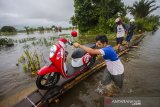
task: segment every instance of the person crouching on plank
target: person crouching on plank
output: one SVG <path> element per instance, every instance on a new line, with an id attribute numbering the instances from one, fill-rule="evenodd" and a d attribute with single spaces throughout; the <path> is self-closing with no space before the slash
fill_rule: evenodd
<path id="1" fill-rule="evenodd" d="M 115 51 L 112 46 L 108 44 L 108 40 L 106 36 L 104 35 L 98 35 L 98 37 L 97 35 L 95 39 L 96 41 L 96 46 L 100 49 L 93 49 L 85 46 L 78 43 L 74 43 L 73 46 L 77 48 L 80 48 L 91 54 L 93 54 L 102 55 L 104 59 L 106 62 L 107 68 L 104 72 L 104 76 L 101 82 L 104 86 L 106 86 L 112 81 L 114 82 L 116 86 L 117 86 L 121 89 L 122 89 L 124 76 L 124 67 Z"/>

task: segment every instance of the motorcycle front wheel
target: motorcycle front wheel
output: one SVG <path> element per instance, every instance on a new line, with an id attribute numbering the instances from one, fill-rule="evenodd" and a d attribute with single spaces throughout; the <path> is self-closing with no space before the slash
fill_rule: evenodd
<path id="1" fill-rule="evenodd" d="M 44 90 L 48 90 L 54 87 L 55 87 L 56 83 L 58 82 L 60 78 L 60 74 L 55 72 L 51 72 L 53 73 L 49 73 L 44 75 L 38 75 L 36 82 L 37 87 L 40 89 Z"/>

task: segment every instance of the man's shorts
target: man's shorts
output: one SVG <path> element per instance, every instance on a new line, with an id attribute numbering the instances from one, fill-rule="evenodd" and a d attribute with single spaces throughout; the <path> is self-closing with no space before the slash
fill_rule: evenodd
<path id="1" fill-rule="evenodd" d="M 128 42 L 130 42 L 132 38 L 133 35 L 127 35 L 126 40 Z"/>
<path id="2" fill-rule="evenodd" d="M 113 75 L 106 69 L 105 71 L 104 69 L 104 74 L 103 78 L 101 82 L 103 85 L 106 85 L 109 84 L 112 80 L 115 84 L 116 85 L 120 88 L 124 87 L 123 86 L 124 73 L 119 75 Z"/>
<path id="3" fill-rule="evenodd" d="M 117 45 L 118 44 L 122 44 L 122 43 L 124 39 L 124 37 L 118 37 L 120 38 L 116 38 Z"/>

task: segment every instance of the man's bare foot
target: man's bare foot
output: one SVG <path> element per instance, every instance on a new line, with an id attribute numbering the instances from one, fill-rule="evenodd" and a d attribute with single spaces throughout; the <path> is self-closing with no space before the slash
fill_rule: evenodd
<path id="1" fill-rule="evenodd" d="M 125 54 L 128 54 L 129 52 L 130 51 L 126 51 Z"/>
<path id="2" fill-rule="evenodd" d="M 104 94 L 104 96 L 109 97 L 113 97 L 114 95 L 114 93 L 110 92 L 108 92 Z"/>

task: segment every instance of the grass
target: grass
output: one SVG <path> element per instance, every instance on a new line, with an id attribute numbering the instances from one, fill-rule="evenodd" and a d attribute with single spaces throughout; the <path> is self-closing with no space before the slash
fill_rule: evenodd
<path id="1" fill-rule="evenodd" d="M 87 34 L 89 35 L 80 35 L 78 38 L 77 42 L 78 42 L 82 44 L 93 43 L 95 43 L 95 39 L 97 35 L 95 35 L 89 34 L 91 35 Z M 106 34 L 107 38 L 108 38 L 109 42 L 111 45 L 115 44 L 115 40 L 116 36 L 115 38 L 115 33 L 109 33 L 111 34 Z"/>
<path id="2" fill-rule="evenodd" d="M 33 75 L 36 75 L 38 70 L 41 68 L 41 59 L 39 54 L 35 51 L 34 53 L 30 52 L 28 51 L 30 50 L 25 50 L 24 53 L 25 54 L 21 56 L 18 60 L 18 64 L 16 65 L 22 64 L 23 68 L 24 73 L 25 72 L 29 72 Z"/>

